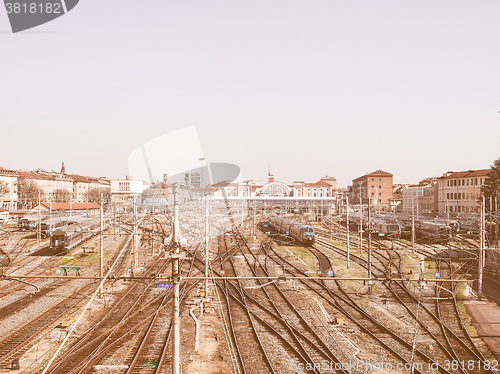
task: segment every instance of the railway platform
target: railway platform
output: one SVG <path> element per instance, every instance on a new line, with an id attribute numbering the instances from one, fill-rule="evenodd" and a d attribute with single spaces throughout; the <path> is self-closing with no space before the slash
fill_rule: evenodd
<path id="1" fill-rule="evenodd" d="M 500 360 L 500 307 L 493 302 L 487 301 L 472 300 L 465 303 L 467 312 L 472 319 L 473 326 L 476 328 L 478 336 L 482 338 L 490 351 L 495 356 L 496 360 Z"/>

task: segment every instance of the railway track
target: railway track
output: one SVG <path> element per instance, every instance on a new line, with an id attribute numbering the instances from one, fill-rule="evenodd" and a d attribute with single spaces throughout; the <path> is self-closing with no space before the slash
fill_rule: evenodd
<path id="1" fill-rule="evenodd" d="M 30 322 L 24 325 L 6 338 L 0 341 L 0 368 L 5 369 L 9 367 L 11 360 L 20 358 L 31 346 L 36 339 L 37 339 L 49 328 L 57 326 L 61 320 L 77 307 L 82 300 L 82 296 L 71 296 L 61 301 L 43 313 L 39 315 Z M 79 289 L 77 294 L 84 295 L 91 288 L 91 283 L 87 283 Z"/>
<path id="2" fill-rule="evenodd" d="M 385 285 L 402 306 L 407 310 L 413 320 L 418 320 L 419 327 L 432 338 L 445 355 L 445 359 L 456 362 L 465 360 L 465 358 L 478 361 L 485 361 L 484 357 L 479 351 L 468 334 L 461 320 L 460 320 L 454 332 L 440 317 L 439 308 L 439 298 L 436 297 L 437 312 L 435 314 L 419 300 L 417 296 L 410 291 L 404 282 L 397 282 L 393 281 Z M 384 255 L 378 250 L 374 249 L 372 252 L 374 257 L 384 266 L 384 269 L 372 264 L 372 269 L 378 272 L 378 276 L 390 275 L 392 267 L 397 268 L 399 278 L 405 277 L 402 271 L 400 254 L 395 251 L 387 251 L 388 255 Z M 366 269 L 368 264 L 364 258 L 354 255 L 350 257 Z M 344 251 L 328 243 L 320 241 L 323 246 L 333 249 L 338 253 L 345 255 Z M 417 319 L 418 309 L 428 318 L 424 319 L 422 315 Z M 455 318 L 460 318 L 458 312 L 458 307 L 456 307 Z M 458 372 L 467 373 L 466 368 L 461 368 Z M 431 321 L 438 326 L 429 327 Z M 398 256 L 397 260 L 390 258 L 392 256 Z M 386 267 L 390 263 L 391 269 Z"/>

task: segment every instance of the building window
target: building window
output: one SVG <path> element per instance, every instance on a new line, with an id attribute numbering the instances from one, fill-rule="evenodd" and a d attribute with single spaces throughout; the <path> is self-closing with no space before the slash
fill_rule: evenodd
<path id="1" fill-rule="evenodd" d="M 378 199 L 378 202 L 381 203 L 383 201 L 380 199 Z"/>
<path id="2" fill-rule="evenodd" d="M 374 178 L 371 178 L 371 182 L 374 182 Z"/>
<path id="3" fill-rule="evenodd" d="M 378 178 L 378 182 L 381 182 L 383 180 L 380 178 Z"/>
<path id="4" fill-rule="evenodd" d="M 447 184 L 447 186 L 450 186 L 450 181 L 448 179 Z"/>
<path id="5" fill-rule="evenodd" d="M 477 182 L 477 178 L 474 179 L 474 184 L 477 185 L 478 183 Z"/>
<path id="6" fill-rule="evenodd" d="M 374 185 L 372 185 L 369 187 L 373 189 L 374 187 Z"/>
<path id="7" fill-rule="evenodd" d="M 378 185 L 378 188 L 381 189 L 383 187 L 380 185 Z"/>
<path id="8" fill-rule="evenodd" d="M 378 195 L 381 196 L 382 196 L 382 192 L 381 194 L 380 191 Z"/>

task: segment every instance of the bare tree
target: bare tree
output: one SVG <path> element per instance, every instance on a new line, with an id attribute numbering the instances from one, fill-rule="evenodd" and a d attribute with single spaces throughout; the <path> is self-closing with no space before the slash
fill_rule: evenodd
<path id="1" fill-rule="evenodd" d="M 0 181 L 0 199 L 7 193 L 10 191 L 8 184 L 4 181 Z"/>
<path id="2" fill-rule="evenodd" d="M 21 209 L 30 209 L 37 205 L 38 201 L 39 193 L 41 198 L 43 199 L 44 193 L 38 185 L 37 183 L 32 180 L 25 178 L 20 178 L 18 181 L 18 198 Z"/>
<path id="3" fill-rule="evenodd" d="M 110 192 L 108 189 L 104 188 L 93 188 L 88 190 L 85 194 L 85 196 L 88 202 L 94 202 L 99 203 L 100 199 L 100 195 L 102 194 L 103 202 L 104 204 L 108 204 L 110 201 Z"/>
<path id="4" fill-rule="evenodd" d="M 55 202 L 62 203 L 71 201 L 72 195 L 70 191 L 66 189 L 62 188 L 61 188 L 54 190 L 53 194 Z"/>

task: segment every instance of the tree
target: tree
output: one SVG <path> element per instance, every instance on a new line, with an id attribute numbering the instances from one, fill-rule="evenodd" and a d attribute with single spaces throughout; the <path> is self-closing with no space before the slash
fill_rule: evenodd
<path id="1" fill-rule="evenodd" d="M 40 192 L 40 198 L 43 198 L 44 194 L 40 187 L 33 180 L 25 178 L 20 178 L 18 181 L 18 198 L 21 209 L 30 209 L 38 204 L 38 198 Z"/>
<path id="2" fill-rule="evenodd" d="M 55 202 L 61 203 L 70 202 L 72 197 L 72 195 L 70 191 L 66 189 L 62 188 L 61 188 L 54 190 L 53 197 L 54 195 Z"/>
<path id="3" fill-rule="evenodd" d="M 88 190 L 85 194 L 85 196 L 88 202 L 94 202 L 99 203 L 101 194 L 102 194 L 103 202 L 104 204 L 108 204 L 110 200 L 110 192 L 108 189 L 104 188 L 93 188 Z"/>
<path id="4" fill-rule="evenodd" d="M 483 186 L 481 186 L 481 196 L 485 197 L 486 208 L 490 206 L 490 200 L 493 207 L 496 201 L 500 201 L 500 157 L 498 159 L 494 161 L 490 171 L 485 179 Z"/>
<path id="5" fill-rule="evenodd" d="M 0 181 L 0 208 L 4 207 L 3 206 L 3 196 L 9 192 L 10 191 L 9 188 L 8 184 L 4 181 Z"/>
<path id="6" fill-rule="evenodd" d="M 7 193 L 9 192 L 9 188 L 8 184 L 4 181 L 0 181 L 0 199 Z"/>

